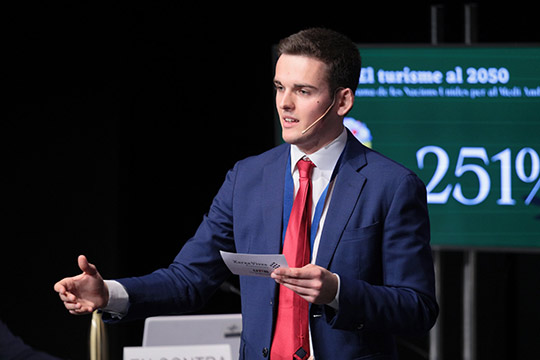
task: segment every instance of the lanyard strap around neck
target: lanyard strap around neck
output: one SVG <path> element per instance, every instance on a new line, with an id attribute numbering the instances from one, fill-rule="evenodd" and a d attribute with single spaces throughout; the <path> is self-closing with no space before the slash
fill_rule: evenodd
<path id="1" fill-rule="evenodd" d="M 284 203 L 283 214 L 283 223 L 282 242 L 284 241 L 294 200 L 294 182 L 291 170 L 291 159 L 289 155 L 285 175 Z M 330 184 L 335 178 L 340 163 L 341 155 L 334 168 L 331 178 L 317 202 L 311 223 L 310 236 L 310 246 L 311 254 L 313 254 L 313 250 L 314 242 L 319 226 L 329 187 Z"/>

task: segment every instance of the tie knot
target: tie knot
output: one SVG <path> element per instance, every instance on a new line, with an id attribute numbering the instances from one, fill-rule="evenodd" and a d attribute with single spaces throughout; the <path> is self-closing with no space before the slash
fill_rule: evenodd
<path id="1" fill-rule="evenodd" d="M 297 167 L 299 171 L 299 174 L 300 178 L 310 178 L 311 174 L 311 171 L 315 165 L 311 160 L 303 158 L 304 159 L 299 160 L 297 164 Z"/>

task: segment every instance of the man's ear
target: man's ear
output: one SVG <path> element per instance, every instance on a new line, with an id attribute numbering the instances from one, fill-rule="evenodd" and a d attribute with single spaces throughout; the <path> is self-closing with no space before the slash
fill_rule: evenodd
<path id="1" fill-rule="evenodd" d="M 336 95 L 337 97 L 336 101 L 337 103 L 337 114 L 340 116 L 344 116 L 352 109 L 354 102 L 354 95 L 353 91 L 349 88 L 343 88 L 339 89 Z"/>

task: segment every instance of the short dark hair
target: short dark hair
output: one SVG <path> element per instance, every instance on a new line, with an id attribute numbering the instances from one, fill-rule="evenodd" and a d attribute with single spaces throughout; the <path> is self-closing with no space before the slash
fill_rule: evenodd
<path id="1" fill-rule="evenodd" d="M 358 85 L 361 67 L 361 59 L 359 51 L 356 45 L 346 36 L 338 32 L 323 28 L 310 28 L 299 32 L 281 40 L 278 46 L 278 57 L 283 54 L 290 55 L 298 55 L 316 58 L 324 63 L 329 67 L 328 76 L 328 81 L 332 92 L 339 87 L 350 88 L 354 93 Z"/>

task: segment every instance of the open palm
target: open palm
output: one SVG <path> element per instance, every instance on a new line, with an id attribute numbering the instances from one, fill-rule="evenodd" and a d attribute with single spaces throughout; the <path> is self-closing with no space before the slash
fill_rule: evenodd
<path id="1" fill-rule="evenodd" d="M 107 287 L 94 264 L 90 264 L 84 255 L 79 255 L 78 262 L 79 267 L 83 273 L 73 277 L 68 277 L 61 280 L 54 285 L 54 290 L 59 293 L 60 299 L 63 301 L 66 308 L 72 314 L 87 314 L 92 312 L 97 309 L 104 307 L 108 301 L 109 295 Z"/>

